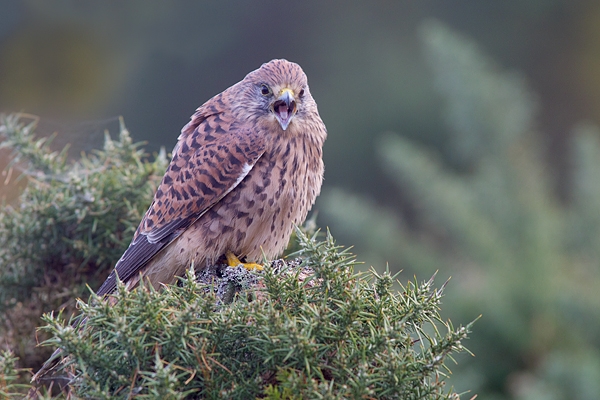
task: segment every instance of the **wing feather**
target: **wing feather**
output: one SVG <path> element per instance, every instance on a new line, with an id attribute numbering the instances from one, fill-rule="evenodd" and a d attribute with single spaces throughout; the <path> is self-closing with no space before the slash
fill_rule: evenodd
<path id="1" fill-rule="evenodd" d="M 215 204 L 234 189 L 248 174 L 264 152 L 266 144 L 262 135 L 254 131 L 231 128 L 227 123 L 227 115 L 220 113 L 206 114 L 207 110 L 211 111 L 215 109 L 206 105 L 198 109 L 190 122 L 183 130 L 174 151 L 172 160 L 149 208 L 139 226 L 130 245 L 116 265 L 114 270 L 97 292 L 101 296 L 115 290 L 117 276 L 125 282 L 135 275 L 158 253 L 180 235 Z"/>

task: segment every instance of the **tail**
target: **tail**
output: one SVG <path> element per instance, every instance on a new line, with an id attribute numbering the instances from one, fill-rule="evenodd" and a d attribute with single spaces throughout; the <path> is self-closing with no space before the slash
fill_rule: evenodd
<path id="1" fill-rule="evenodd" d="M 52 376 L 62 368 L 63 354 L 62 349 L 58 348 L 52 354 L 45 362 L 40 369 L 32 376 L 31 383 L 38 385 L 47 381 L 57 381 L 61 387 L 69 381 L 68 376 L 57 377 L 59 376 Z M 83 320 L 80 315 L 75 317 L 71 324 L 74 328 L 79 329 L 87 322 L 87 318 L 83 318 Z"/>
<path id="2" fill-rule="evenodd" d="M 35 400 L 42 398 L 39 391 L 42 386 L 45 386 L 51 393 L 53 385 L 57 385 L 60 391 L 64 393 L 68 393 L 68 385 L 72 378 L 67 374 L 56 375 L 57 372 L 61 370 L 62 353 L 61 349 L 56 349 L 47 361 L 43 365 L 38 372 L 34 374 L 31 380 L 32 385 L 26 398 L 28 399 Z"/>
<path id="3" fill-rule="evenodd" d="M 62 353 L 61 349 L 56 349 L 46 362 L 43 365 L 32 377 L 31 382 L 35 384 L 39 384 L 46 380 L 51 380 L 55 378 L 49 377 L 46 376 L 55 372 L 60 368 L 60 362 L 62 357 Z"/>

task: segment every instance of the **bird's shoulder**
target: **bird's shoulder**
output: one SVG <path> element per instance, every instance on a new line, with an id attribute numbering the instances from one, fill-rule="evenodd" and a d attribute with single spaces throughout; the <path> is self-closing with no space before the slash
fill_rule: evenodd
<path id="1" fill-rule="evenodd" d="M 138 227 L 131 243 L 115 267 L 116 272 L 121 280 L 126 281 L 141 270 L 155 255 L 176 239 L 197 220 L 237 186 L 248 174 L 264 153 L 267 145 L 267 139 L 254 127 L 242 124 L 232 119 L 216 96 L 198 109 L 184 128 L 173 151 L 172 159 L 156 191 L 153 201 Z M 104 294 L 114 290 L 116 279 L 114 271 L 98 293 Z"/>

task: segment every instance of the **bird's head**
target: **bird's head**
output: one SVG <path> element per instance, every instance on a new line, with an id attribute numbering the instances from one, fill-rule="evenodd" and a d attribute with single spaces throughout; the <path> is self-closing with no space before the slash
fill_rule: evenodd
<path id="1" fill-rule="evenodd" d="M 261 94 L 272 98 L 269 104 L 269 109 L 273 114 L 283 130 L 285 131 L 298 110 L 297 105 L 296 97 L 301 97 L 300 95 L 296 95 L 293 89 L 286 86 L 282 87 L 275 96 L 273 96 L 274 92 L 270 89 L 268 85 L 264 84 L 261 87 Z M 300 93 L 302 93 L 304 89 L 300 89 Z"/>
<path id="2" fill-rule="evenodd" d="M 247 101 L 252 105 L 252 112 L 264 123 L 270 126 L 277 126 L 284 131 L 295 131 L 294 127 L 299 127 L 308 118 L 312 118 L 314 114 L 318 115 L 315 103 L 309 91 L 306 75 L 299 65 L 282 59 L 277 59 L 264 64 L 259 69 L 248 74 L 244 80 Z"/>

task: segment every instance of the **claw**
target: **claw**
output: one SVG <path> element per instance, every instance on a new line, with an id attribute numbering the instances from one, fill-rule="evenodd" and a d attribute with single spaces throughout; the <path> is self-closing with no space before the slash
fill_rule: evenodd
<path id="1" fill-rule="evenodd" d="M 235 267 L 239 265 L 241 265 L 249 271 L 254 270 L 260 271 L 264 269 L 265 268 L 261 265 L 256 263 L 242 263 L 232 252 L 228 251 L 226 254 L 227 262 L 228 266 L 231 267 Z"/>

